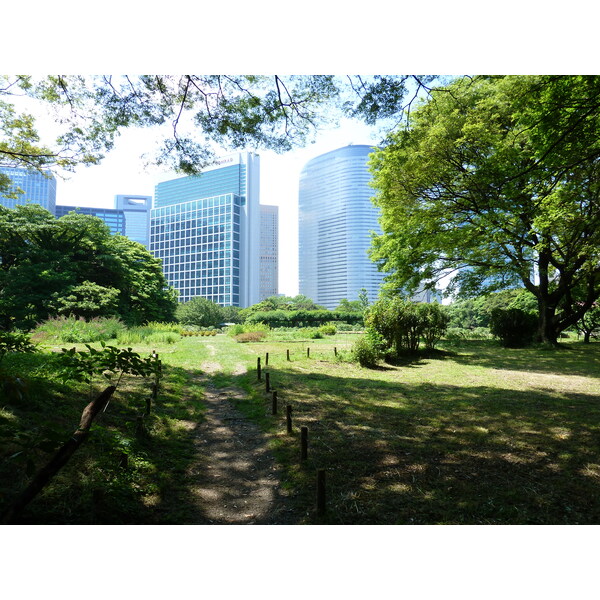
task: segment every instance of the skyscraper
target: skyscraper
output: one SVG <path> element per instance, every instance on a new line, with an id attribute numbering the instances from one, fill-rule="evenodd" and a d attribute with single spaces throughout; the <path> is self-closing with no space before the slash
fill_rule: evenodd
<path id="1" fill-rule="evenodd" d="M 185 302 L 196 296 L 205 297 L 222 305 L 248 306 L 259 301 L 259 246 L 260 242 L 259 157 L 254 153 L 242 152 L 225 157 L 196 176 L 184 177 L 160 183 L 156 186 L 155 202 L 150 221 L 150 251 L 163 261 L 163 269 L 168 282 L 180 292 L 179 300 Z"/>
<path id="2" fill-rule="evenodd" d="M 109 227 L 112 234 L 121 234 L 148 247 L 149 243 L 149 215 L 152 197 L 148 196 L 116 195 L 113 208 L 93 207 L 81 207 L 56 204 L 55 215 L 59 218 L 73 211 L 101 218 Z"/>
<path id="3" fill-rule="evenodd" d="M 259 294 L 259 301 L 278 294 L 278 207 L 269 205 L 260 205 L 261 216 L 260 235 L 260 271 Z"/>
<path id="4" fill-rule="evenodd" d="M 331 310 L 337 307 L 342 299 L 356 300 L 362 288 L 366 289 L 370 300 L 376 299 L 384 276 L 368 256 L 372 232 L 382 233 L 378 222 L 379 211 L 371 202 L 373 191 L 369 184 L 371 177 L 367 164 L 368 155 L 373 151 L 373 147 L 366 145 L 351 145 L 321 155 L 309 161 L 301 171 L 299 189 L 299 292 Z"/>
<path id="5" fill-rule="evenodd" d="M 0 193 L 0 205 L 10 208 L 29 203 L 35 203 L 40 205 L 54 214 L 55 210 L 57 183 L 55 178 L 48 170 L 41 174 L 39 171 L 16 167 L 4 167 L 0 166 L 0 173 L 11 178 L 12 184 L 9 189 L 9 193 L 17 191 L 19 189 L 25 192 L 17 198 L 8 198 Z"/>

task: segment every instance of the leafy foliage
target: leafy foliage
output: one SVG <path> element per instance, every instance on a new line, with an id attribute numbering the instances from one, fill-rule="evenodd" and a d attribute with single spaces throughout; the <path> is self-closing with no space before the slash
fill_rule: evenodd
<path id="1" fill-rule="evenodd" d="M 186 302 L 178 305 L 176 311 L 176 318 L 181 324 L 202 327 L 217 326 L 224 322 L 224 313 L 222 307 L 209 299 L 198 296 Z"/>
<path id="2" fill-rule="evenodd" d="M 62 314 L 72 314 L 83 317 L 114 315 L 131 324 L 152 320 L 172 320 L 176 303 L 174 290 L 167 288 L 160 261 L 152 256 L 144 246 L 120 235 L 112 236 L 108 227 L 100 218 L 73 213 L 57 219 L 47 210 L 32 204 L 11 209 L 0 207 L 0 325 L 7 329 L 14 327 L 29 329 L 51 316 Z"/>
<path id="3" fill-rule="evenodd" d="M 0 364 L 8 353 L 13 352 L 26 353 L 35 352 L 35 347 L 31 342 L 29 335 L 24 332 L 16 330 L 10 331 L 6 331 L 0 330 Z"/>
<path id="4" fill-rule="evenodd" d="M 62 349 L 60 357 L 62 368 L 61 376 L 63 380 L 69 380 L 84 381 L 90 383 L 95 376 L 102 376 L 111 381 L 116 376 L 121 377 L 124 373 L 145 377 L 158 374 L 160 370 L 155 357 L 143 358 L 130 348 L 119 348 L 100 342 L 102 349 L 96 349 L 86 343 L 87 351 L 72 349 Z"/>
<path id="5" fill-rule="evenodd" d="M 499 338 L 503 346 L 508 347 L 523 347 L 531 344 L 533 340 L 537 325 L 537 321 L 536 316 L 517 308 L 501 309 L 497 308 L 492 311 L 491 317 L 490 330 L 493 335 Z"/>
<path id="6" fill-rule="evenodd" d="M 385 350 L 393 356 L 398 357 L 405 353 L 415 353 L 418 349 L 422 337 L 427 349 L 433 349 L 446 330 L 449 321 L 449 317 L 442 306 L 434 304 L 415 303 L 398 296 L 384 296 L 371 306 L 365 317 L 365 324 L 368 330 L 372 330 L 378 334 L 383 342 Z"/>
<path id="7" fill-rule="evenodd" d="M 354 76 L 306 75 L 298 76 L 208 75 L 74 76 L 54 75 L 38 76 L 0 76 L 0 129 L 3 133 L 0 149 L 3 164 L 41 169 L 55 166 L 73 170 L 77 164 L 97 164 L 113 146 L 115 138 L 122 129 L 129 127 L 148 127 L 170 124 L 169 135 L 165 136 L 153 161 L 188 174 L 196 173 L 212 159 L 211 142 L 230 148 L 250 147 L 270 149 L 280 152 L 305 144 L 320 125 L 334 122 L 344 116 L 362 119 L 369 123 L 384 119 L 397 119 L 406 106 L 407 84 L 411 81 L 419 88 L 426 87 L 432 78 L 389 75 L 366 77 Z M 32 114 L 16 112 L 12 101 L 15 96 L 26 96 L 43 106 L 63 128 L 54 143 L 42 144 Z M 0 190 L 8 183 L 0 178 Z"/>
<path id="8" fill-rule="evenodd" d="M 458 290 L 465 297 L 522 285 L 537 299 L 539 320 L 538 339 L 555 344 L 558 334 L 575 323 L 600 295 L 600 176 L 600 77 L 510 76 L 465 78 L 431 92 L 431 99 L 410 114 L 409 127 L 393 134 L 384 148 L 374 154 L 372 163 L 377 194 L 376 203 L 381 209 L 383 235 L 376 239 L 372 255 L 389 274 L 388 286 L 413 291 L 421 285 L 432 288 L 440 278 L 453 275 L 449 291 Z"/>

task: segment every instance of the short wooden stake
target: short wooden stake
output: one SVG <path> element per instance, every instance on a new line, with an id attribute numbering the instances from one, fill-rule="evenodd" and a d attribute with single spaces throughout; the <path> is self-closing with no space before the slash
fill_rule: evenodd
<path id="1" fill-rule="evenodd" d="M 334 354 L 337 358 L 337 347 L 334 347 Z"/>
<path id="2" fill-rule="evenodd" d="M 288 404 L 287 406 L 286 404 L 286 413 L 287 429 L 287 433 L 292 433 L 292 406 Z"/>
<path id="3" fill-rule="evenodd" d="M 257 378 L 259 382 L 261 379 L 261 360 L 259 356 L 257 359 Z"/>
<path id="4" fill-rule="evenodd" d="M 310 358 L 310 349 L 311 348 L 307 347 L 307 358 Z"/>
<path id="5" fill-rule="evenodd" d="M 265 358 L 265 366 L 268 366 L 269 362 L 269 354 L 267 351 Z"/>
<path id="6" fill-rule="evenodd" d="M 290 352 L 288 348 L 287 351 L 287 361 L 290 361 Z"/>
<path id="7" fill-rule="evenodd" d="M 270 375 L 267 371 L 265 374 L 266 390 L 266 392 L 269 393 L 270 391 Z"/>
<path id="8" fill-rule="evenodd" d="M 325 469 L 319 469 L 317 472 L 317 514 L 320 516 L 324 515 L 326 511 L 326 504 L 325 481 L 326 479 L 325 474 Z"/>
<path id="9" fill-rule="evenodd" d="M 278 408 L 277 403 L 277 391 L 273 391 L 272 394 L 272 414 L 276 416 Z"/>
<path id="10" fill-rule="evenodd" d="M 308 434 L 308 428 L 305 426 L 301 426 L 301 460 L 303 461 L 307 459 Z"/>

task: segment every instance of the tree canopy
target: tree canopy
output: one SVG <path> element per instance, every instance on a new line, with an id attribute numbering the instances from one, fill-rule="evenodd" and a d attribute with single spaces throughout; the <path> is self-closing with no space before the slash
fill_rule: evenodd
<path id="1" fill-rule="evenodd" d="M 408 126 L 391 135 L 388 144 L 374 155 L 372 166 L 377 193 L 375 201 L 382 211 L 382 235 L 375 239 L 372 255 L 388 273 L 388 287 L 415 290 L 421 285 L 433 287 L 441 278 L 453 275 L 448 291 L 470 296 L 522 285 L 537 298 L 539 317 L 538 339 L 555 344 L 559 333 L 577 321 L 600 295 L 600 178 L 600 76 L 497 76 L 459 79 L 447 87 L 431 91 L 431 97 L 410 114 Z"/>
<path id="2" fill-rule="evenodd" d="M 370 124 L 382 119 L 398 119 L 407 103 L 412 102 L 419 90 L 427 87 L 432 78 L 402 75 L 354 76 L 305 75 L 298 76 L 204 75 L 79 76 L 49 75 L 40 77 L 0 75 L 0 164 L 40 169 L 58 167 L 72 170 L 79 164 L 97 164 L 113 146 L 116 136 L 126 127 L 171 126 L 152 161 L 187 174 L 197 173 L 211 161 L 214 143 L 229 149 L 241 148 L 270 149 L 282 152 L 306 143 L 321 124 L 333 122 L 343 116 L 361 119 Z M 39 102 L 50 110 L 60 130 L 54 142 L 42 141 L 31 110 L 23 111 L 15 106 L 24 99 Z M 5 177 L 0 179 L 0 191 L 9 184 Z"/>
<path id="3" fill-rule="evenodd" d="M 0 329 L 15 327 L 28 329 L 47 317 L 62 314 L 72 314 L 86 318 L 94 316 L 117 315 L 129 323 L 173 319 L 177 293 L 167 287 L 160 261 L 152 256 L 144 246 L 121 235 L 112 235 L 107 225 L 99 218 L 72 212 L 58 219 L 38 205 L 31 204 L 10 209 L 0 206 Z"/>

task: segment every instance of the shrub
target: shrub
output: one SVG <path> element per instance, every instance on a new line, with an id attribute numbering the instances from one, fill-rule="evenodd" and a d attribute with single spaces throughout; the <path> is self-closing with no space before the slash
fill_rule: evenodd
<path id="1" fill-rule="evenodd" d="M 235 337 L 241 334 L 247 333 L 258 332 L 262 332 L 266 335 L 267 332 L 270 331 L 270 327 L 262 322 L 255 323 L 235 324 L 227 328 L 227 333 L 232 336 Z"/>
<path id="2" fill-rule="evenodd" d="M 337 331 L 336 326 L 333 324 L 325 324 L 327 325 L 322 325 L 318 330 L 321 334 L 326 335 L 335 335 Z"/>
<path id="3" fill-rule="evenodd" d="M 381 343 L 376 332 L 372 331 L 362 336 L 356 341 L 352 347 L 351 352 L 352 359 L 356 361 L 363 367 L 372 368 L 376 366 L 379 361 L 383 358 Z"/>
<path id="4" fill-rule="evenodd" d="M 262 331 L 253 331 L 249 332 L 241 333 L 233 337 L 238 342 L 242 343 L 253 342 L 259 342 L 263 340 L 266 336 L 266 332 Z"/>
<path id="5" fill-rule="evenodd" d="M 385 344 L 386 350 L 397 357 L 404 353 L 417 353 L 421 338 L 423 338 L 427 349 L 433 349 L 446 330 L 449 319 L 445 309 L 438 304 L 417 303 L 398 297 L 386 297 L 379 300 L 368 309 L 365 319 L 367 330 L 371 329 L 377 332 Z"/>
<path id="6" fill-rule="evenodd" d="M 506 347 L 523 347 L 531 344 L 537 329 L 537 317 L 533 314 L 517 308 L 511 308 L 507 309 L 494 309 L 491 314 L 490 332 L 495 336 L 499 338 L 502 345 Z"/>

